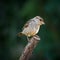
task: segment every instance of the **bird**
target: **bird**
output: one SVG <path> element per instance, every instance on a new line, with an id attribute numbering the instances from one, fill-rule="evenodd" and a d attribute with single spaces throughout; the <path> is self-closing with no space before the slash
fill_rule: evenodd
<path id="1" fill-rule="evenodd" d="M 45 23 L 42 17 L 38 16 L 36 16 L 31 19 L 29 19 L 23 27 L 22 32 L 19 32 L 18 35 L 19 37 L 23 35 L 27 36 L 28 41 L 29 39 L 29 37 L 35 36 L 39 31 L 39 30 L 41 26 L 41 25 L 45 24 Z"/>

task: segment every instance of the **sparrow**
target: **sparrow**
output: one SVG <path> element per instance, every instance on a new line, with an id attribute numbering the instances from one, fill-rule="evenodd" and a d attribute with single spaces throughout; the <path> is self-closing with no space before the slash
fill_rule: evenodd
<path id="1" fill-rule="evenodd" d="M 22 32 L 20 32 L 19 31 L 18 36 L 22 36 L 23 35 L 27 36 L 27 40 L 30 36 L 31 37 L 37 34 L 38 33 L 41 26 L 41 25 L 45 24 L 43 18 L 39 17 L 41 16 L 37 16 L 27 21 L 26 23 L 23 27 Z"/>

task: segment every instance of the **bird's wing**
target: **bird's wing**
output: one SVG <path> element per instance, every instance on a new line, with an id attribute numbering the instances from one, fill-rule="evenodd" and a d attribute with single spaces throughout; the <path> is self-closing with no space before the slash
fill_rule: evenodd
<path id="1" fill-rule="evenodd" d="M 33 20 L 31 18 L 30 20 L 26 22 L 26 23 L 23 27 L 23 29 L 28 27 L 29 25 Z"/>

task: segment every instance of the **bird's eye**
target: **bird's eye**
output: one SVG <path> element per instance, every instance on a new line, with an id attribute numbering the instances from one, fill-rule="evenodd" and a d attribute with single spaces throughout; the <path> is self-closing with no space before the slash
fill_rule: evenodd
<path id="1" fill-rule="evenodd" d="M 39 20 L 42 21 L 42 19 Z"/>

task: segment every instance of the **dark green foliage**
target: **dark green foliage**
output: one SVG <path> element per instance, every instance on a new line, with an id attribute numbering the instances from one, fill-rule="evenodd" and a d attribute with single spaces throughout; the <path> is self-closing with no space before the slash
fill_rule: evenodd
<path id="1" fill-rule="evenodd" d="M 0 4 L 0 33 L 1 31 L 0 36 L 1 36 L 0 43 L 0 56 L 1 56 L 0 60 L 18 60 L 20 56 L 22 51 L 23 51 L 25 46 L 27 43 L 27 41 L 26 36 L 19 37 L 18 38 L 17 33 L 22 31 L 22 28 L 26 21 L 29 19 L 39 15 L 40 16 L 43 18 L 46 24 L 45 26 L 42 26 L 38 34 L 39 35 L 41 39 L 39 43 L 35 49 L 32 56 L 30 60 L 60 60 L 60 27 L 59 29 L 60 25 L 60 0 L 4 0 L 6 1 L 1 1 Z"/>

